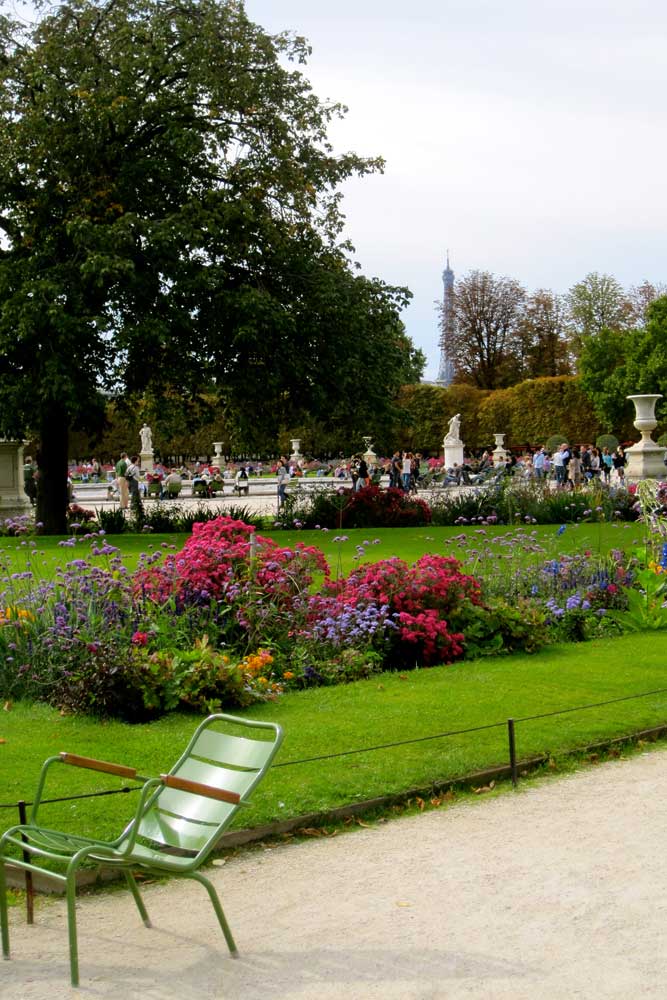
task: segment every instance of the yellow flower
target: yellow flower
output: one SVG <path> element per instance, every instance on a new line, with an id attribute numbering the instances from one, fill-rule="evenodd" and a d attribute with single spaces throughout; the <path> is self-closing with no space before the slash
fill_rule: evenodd
<path id="1" fill-rule="evenodd" d="M 293 671 L 285 671 L 283 676 L 285 680 L 289 680 L 293 678 L 295 676 Z"/>

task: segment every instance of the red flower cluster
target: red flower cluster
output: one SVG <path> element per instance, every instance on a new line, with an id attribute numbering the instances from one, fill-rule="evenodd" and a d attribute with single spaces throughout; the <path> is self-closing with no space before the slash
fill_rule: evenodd
<path id="1" fill-rule="evenodd" d="M 482 603 L 480 585 L 476 579 L 460 572 L 461 564 L 453 557 L 426 555 L 410 566 L 396 557 L 361 568 L 344 580 L 329 586 L 329 590 L 337 593 L 342 606 L 362 606 L 372 604 L 385 607 L 393 614 L 399 644 L 408 644 L 410 656 L 423 663 L 450 662 L 463 654 L 463 633 L 451 630 L 467 602 L 478 605 Z"/>

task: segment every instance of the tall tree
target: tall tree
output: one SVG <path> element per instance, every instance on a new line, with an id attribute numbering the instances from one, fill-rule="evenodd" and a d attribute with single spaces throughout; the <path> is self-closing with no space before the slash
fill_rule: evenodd
<path id="1" fill-rule="evenodd" d="M 405 292 L 370 282 L 350 296 L 355 279 L 345 245 L 340 245 L 339 183 L 351 175 L 381 169 L 381 161 L 334 153 L 326 137 L 329 124 L 344 109 L 318 100 L 298 67 L 309 55 L 305 40 L 284 34 L 271 37 L 248 20 L 240 0 L 67 0 L 53 9 L 38 0 L 41 20 L 27 27 L 7 17 L 0 18 L 0 415 L 0 431 L 15 437 L 31 426 L 39 436 L 41 485 L 37 513 L 49 532 L 63 531 L 67 499 L 64 474 L 69 426 L 91 429 L 102 419 L 104 391 L 137 392 L 176 386 L 185 394 L 216 385 L 225 415 L 258 409 L 257 419 L 267 421 L 291 409 L 291 398 L 312 396 L 321 357 L 341 363 L 335 320 L 352 298 L 359 323 L 374 334 L 375 379 L 382 383 L 393 363 L 403 370 L 420 367 L 397 317 Z M 312 300 L 327 317 L 326 337 L 307 318 Z M 320 292 L 326 286 L 330 292 L 328 308 Z M 386 334 L 391 349 L 379 349 Z"/>
<path id="2" fill-rule="evenodd" d="M 661 283 L 655 284 L 646 280 L 639 285 L 630 287 L 627 296 L 631 311 L 632 327 L 643 327 L 647 324 L 649 307 L 655 300 L 667 294 L 667 285 Z"/>
<path id="3" fill-rule="evenodd" d="M 555 295 L 551 290 L 539 289 L 530 295 L 526 300 L 518 326 L 517 338 L 521 348 L 522 378 L 552 377 L 569 374 L 570 370 L 565 304 L 561 296 Z"/>
<path id="4" fill-rule="evenodd" d="M 645 325 L 639 329 L 627 331 L 603 330 L 600 334 L 585 341 L 580 359 L 581 384 L 605 430 L 632 436 L 632 407 L 625 398 L 629 395 L 643 393 L 661 393 L 667 398 L 667 295 L 656 299 L 648 306 Z M 658 409 L 659 416 L 665 413 L 664 402 Z"/>
<path id="5" fill-rule="evenodd" d="M 633 309 L 621 285 L 613 276 L 592 272 L 570 289 L 566 297 L 569 314 L 572 351 L 578 357 L 585 339 L 590 336 L 598 334 L 604 329 L 619 330 L 631 328 L 633 324 Z"/>
<path id="6" fill-rule="evenodd" d="M 490 272 L 474 270 L 456 282 L 454 288 L 454 306 L 455 328 L 451 347 L 458 378 L 484 389 L 494 389 L 508 385 L 520 378 L 521 354 L 518 338 L 519 325 L 526 293 L 518 281 L 505 277 L 496 277 Z"/>

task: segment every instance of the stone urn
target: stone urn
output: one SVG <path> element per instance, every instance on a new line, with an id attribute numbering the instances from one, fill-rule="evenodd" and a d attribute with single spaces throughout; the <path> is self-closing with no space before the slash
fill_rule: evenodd
<path id="1" fill-rule="evenodd" d="M 291 444 L 292 452 L 290 456 L 290 460 L 295 462 L 302 458 L 300 450 L 301 439 L 291 439 Z"/>
<path id="2" fill-rule="evenodd" d="M 508 457 L 507 453 L 504 447 L 504 443 L 505 433 L 494 433 L 495 447 L 492 453 L 493 455 L 494 464 L 502 464 L 506 462 Z"/>
<path id="3" fill-rule="evenodd" d="M 363 456 L 369 468 L 374 467 L 377 463 L 377 456 L 373 449 L 372 436 L 364 436 L 363 439 L 365 450 Z"/>
<path id="4" fill-rule="evenodd" d="M 655 406 L 658 400 L 663 398 L 661 394 L 641 394 L 625 397 L 634 403 L 636 414 L 633 426 L 642 434 L 641 440 L 631 447 L 627 449 L 626 456 L 627 461 L 626 472 L 627 477 L 634 480 L 652 478 L 659 479 L 664 478 L 665 472 L 664 458 L 667 450 L 652 440 L 651 433 L 657 426 L 657 420 L 655 416 Z"/>
<path id="5" fill-rule="evenodd" d="M 214 452 L 214 460 L 213 464 L 218 466 L 219 468 L 223 468 L 224 460 L 222 452 L 222 442 L 213 442 Z"/>

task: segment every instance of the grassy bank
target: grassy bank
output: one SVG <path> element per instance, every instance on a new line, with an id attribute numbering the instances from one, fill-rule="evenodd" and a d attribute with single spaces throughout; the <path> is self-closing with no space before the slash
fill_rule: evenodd
<path id="1" fill-rule="evenodd" d="M 660 634 L 643 634 L 584 644 L 549 647 L 537 656 L 499 657 L 402 674 L 387 674 L 345 686 L 296 692 L 246 711 L 249 717 L 275 720 L 285 727 L 286 739 L 277 762 L 286 762 L 490 724 L 646 692 L 667 686 L 667 647 Z M 254 825 L 423 785 L 508 761 L 506 730 L 502 725 L 492 729 L 329 760 L 274 767 L 243 819 L 243 825 Z M 165 770 L 177 756 L 197 723 L 197 717 L 174 713 L 148 725 L 133 726 L 63 715 L 42 705 L 17 705 L 0 715 L 0 803 L 31 799 L 42 760 L 62 749 L 126 763 L 149 775 Z M 562 751 L 659 723 L 667 719 L 667 693 L 589 710 L 517 723 L 518 755 Z M 132 813 L 135 796 L 122 795 L 53 805 L 44 810 L 43 822 L 106 836 L 114 834 Z M 63 767 L 55 770 L 50 796 L 114 787 L 114 780 Z M 1 811 L 0 826 L 14 822 L 15 812 Z"/>

